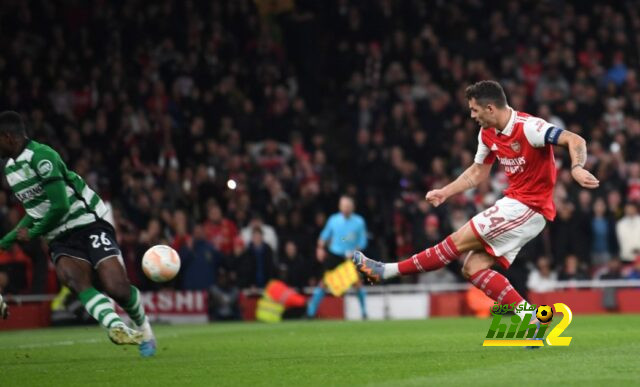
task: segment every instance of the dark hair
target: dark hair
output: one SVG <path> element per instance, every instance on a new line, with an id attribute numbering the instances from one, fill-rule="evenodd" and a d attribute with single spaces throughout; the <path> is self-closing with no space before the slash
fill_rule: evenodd
<path id="1" fill-rule="evenodd" d="M 0 133 L 6 133 L 11 135 L 20 136 L 26 136 L 26 130 L 24 122 L 20 114 L 14 111 L 5 111 L 0 114 Z"/>
<path id="2" fill-rule="evenodd" d="M 502 87 L 498 82 L 491 80 L 484 80 L 471 85 L 466 88 L 465 93 L 468 100 L 475 99 L 479 105 L 484 106 L 488 104 L 492 104 L 499 108 L 504 108 L 507 104 L 506 96 Z"/>

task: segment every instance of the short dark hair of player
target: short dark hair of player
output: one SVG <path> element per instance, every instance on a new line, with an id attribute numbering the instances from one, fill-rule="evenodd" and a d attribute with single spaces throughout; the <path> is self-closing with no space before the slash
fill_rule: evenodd
<path id="1" fill-rule="evenodd" d="M 489 104 L 491 104 L 501 109 L 507 107 L 507 101 L 506 96 L 502 87 L 498 82 L 491 80 L 484 80 L 471 85 L 466 88 L 465 93 L 468 100 L 475 99 L 478 104 L 484 107 Z"/>
<path id="2" fill-rule="evenodd" d="M 14 111 L 5 111 L 0 114 L 0 134 L 8 134 L 12 136 L 26 136 L 26 130 L 24 122 L 20 114 Z"/>

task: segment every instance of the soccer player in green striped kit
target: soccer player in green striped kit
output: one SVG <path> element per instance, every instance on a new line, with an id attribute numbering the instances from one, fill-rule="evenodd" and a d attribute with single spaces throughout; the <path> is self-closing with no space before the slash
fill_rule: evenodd
<path id="1" fill-rule="evenodd" d="M 104 218 L 108 210 L 99 196 L 74 172 L 69 170 L 56 151 L 48 146 L 29 139 L 21 115 L 12 111 L 0 112 L 0 157 L 7 159 L 4 172 L 12 190 L 27 212 L 14 229 L 0 240 L 0 249 L 7 249 L 16 241 L 27 241 L 41 236 L 47 240 L 59 279 L 76 293 L 88 312 L 108 331 L 109 338 L 116 344 L 139 344 L 141 356 L 153 356 L 156 350 L 155 338 L 141 303 L 139 290 L 129 283 L 124 267 L 120 250 L 115 237 L 115 230 Z M 92 279 L 96 273 L 103 290 L 124 309 L 139 330 L 130 329 L 116 313 L 109 299 L 93 286 Z"/>

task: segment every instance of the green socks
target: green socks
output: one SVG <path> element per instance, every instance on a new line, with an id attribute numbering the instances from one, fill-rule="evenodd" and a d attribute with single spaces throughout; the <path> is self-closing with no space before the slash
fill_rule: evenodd
<path id="1" fill-rule="evenodd" d="M 115 325 L 124 325 L 123 321 L 120 318 L 115 311 L 109 299 L 103 294 L 98 291 L 93 287 L 91 287 L 79 293 L 79 298 L 82 303 L 91 316 L 93 316 L 104 328 L 110 328 Z"/>
<path id="2" fill-rule="evenodd" d="M 115 325 L 125 325 L 124 323 L 115 311 L 109 298 L 92 287 L 80 293 L 79 298 L 86 309 L 103 327 L 110 328 Z M 131 292 L 129 301 L 125 305 L 121 305 L 134 323 L 140 328 L 143 333 L 144 340 L 149 340 L 153 338 L 153 333 L 144 311 L 142 304 L 139 290 L 135 287 L 131 286 Z"/>
<path id="3" fill-rule="evenodd" d="M 129 301 L 127 304 L 121 305 L 131 319 L 138 327 L 142 327 L 146 320 L 146 316 L 142 304 L 141 305 L 140 292 L 135 286 L 131 285 L 131 293 Z"/>

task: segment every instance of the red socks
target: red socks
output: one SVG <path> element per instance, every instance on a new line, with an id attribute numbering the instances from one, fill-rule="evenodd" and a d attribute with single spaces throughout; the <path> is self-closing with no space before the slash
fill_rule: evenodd
<path id="1" fill-rule="evenodd" d="M 459 252 L 453 242 L 452 237 L 447 237 L 444 241 L 413 256 L 398 263 L 398 270 L 401 275 L 404 275 L 435 270 L 443 267 L 459 256 Z M 469 278 L 471 282 L 488 296 L 501 304 L 509 304 L 514 303 L 518 305 L 524 300 L 503 275 L 491 269 L 485 269 L 477 272 Z"/>
<path id="2" fill-rule="evenodd" d="M 500 304 L 510 304 L 515 303 L 516 306 L 525 300 L 522 297 L 513 287 L 505 277 L 496 271 L 489 269 L 485 269 L 477 272 L 473 275 L 470 278 L 471 283 L 479 289 L 485 292 L 485 294 Z"/>
<path id="3" fill-rule="evenodd" d="M 398 269 L 400 274 L 404 275 L 435 270 L 443 267 L 459 256 L 459 253 L 450 236 L 448 237 L 440 243 L 417 254 L 414 254 L 412 257 L 398 263 Z"/>

